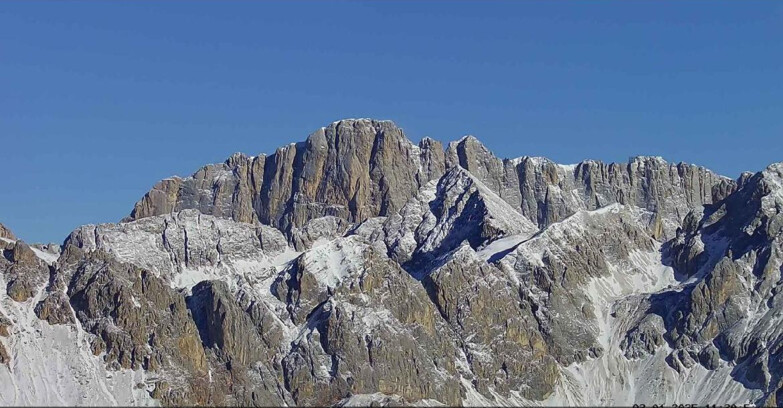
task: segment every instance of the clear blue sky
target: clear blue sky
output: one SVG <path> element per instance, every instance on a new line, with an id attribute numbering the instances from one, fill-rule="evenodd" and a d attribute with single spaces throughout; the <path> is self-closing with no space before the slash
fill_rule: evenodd
<path id="1" fill-rule="evenodd" d="M 0 168 L 4 177 L 0 194 L 0 219 L 26 241 L 60 241 L 78 224 L 119 221 L 157 180 L 172 175 L 188 175 L 205 163 L 220 162 L 236 150 L 251 154 L 272 152 L 277 146 L 304 139 L 313 130 L 343 117 L 371 117 L 395 120 L 415 142 L 427 135 L 446 142 L 473 133 L 500 156 L 543 155 L 565 164 L 587 158 L 621 162 L 636 154 L 660 155 L 669 160 L 701 164 L 735 178 L 743 169 L 756 171 L 783 158 L 783 2 L 587 2 L 457 1 L 331 2 L 213 1 L 44 2 L 0 0 Z"/>

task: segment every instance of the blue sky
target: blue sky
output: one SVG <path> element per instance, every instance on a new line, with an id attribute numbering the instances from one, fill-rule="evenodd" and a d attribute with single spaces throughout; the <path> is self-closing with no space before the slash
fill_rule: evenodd
<path id="1" fill-rule="evenodd" d="M 272 152 L 278 146 L 303 139 L 314 130 L 342 117 L 371 117 L 395 120 L 415 142 L 426 135 L 446 142 L 473 133 L 500 156 L 542 155 L 567 164 L 588 158 L 619 162 L 639 153 L 700 164 L 735 178 L 743 170 L 757 171 L 783 156 L 783 2 L 609 2 L 457 1 L 331 2 L 213 1 L 44 2 L 0 1 L 0 167 L 3 175 L 0 193 L 0 220 L 27 241 L 61 241 L 78 224 L 119 221 L 157 180 L 172 175 L 188 175 L 205 163 L 220 162 L 236 150 L 251 154 Z"/>

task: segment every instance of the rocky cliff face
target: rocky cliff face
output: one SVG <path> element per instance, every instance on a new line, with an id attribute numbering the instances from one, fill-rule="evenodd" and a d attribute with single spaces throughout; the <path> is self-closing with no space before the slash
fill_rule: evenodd
<path id="1" fill-rule="evenodd" d="M 204 213 L 243 222 L 260 222 L 287 231 L 291 228 L 303 226 L 307 221 L 325 216 L 334 216 L 356 223 L 372 216 L 393 214 L 428 181 L 440 177 L 444 171 L 444 158 L 442 146 L 432 139 L 424 139 L 418 146 L 409 141 L 400 129 L 390 121 L 362 120 L 338 121 L 311 134 L 305 142 L 285 146 L 268 156 L 249 157 L 237 153 L 222 164 L 206 166 L 188 178 L 172 178 L 161 181 L 135 206 L 129 220 L 194 208 Z"/>
<path id="2" fill-rule="evenodd" d="M 6 290 L 0 298 L 0 403 L 15 405 L 75 404 L 313 406 L 420 405 L 612 405 L 689 403 L 778 405 L 783 397 L 779 288 L 782 253 L 783 165 L 731 181 L 703 168 L 641 156 L 619 165 L 588 161 L 566 167 L 541 158 L 498 159 L 474 138 L 466 137 L 444 148 L 430 138 L 413 145 L 392 122 L 346 119 L 315 132 L 306 142 L 285 147 L 268 156 L 234 155 L 223 164 L 204 167 L 191 177 L 163 180 L 141 200 L 123 223 L 78 226 L 61 246 L 28 245 L 0 228 L 0 284 Z"/>
<path id="3" fill-rule="evenodd" d="M 525 157 L 509 160 L 500 160 L 475 138 L 468 136 L 449 144 L 446 154 L 447 167 L 459 166 L 468 170 L 529 219 L 543 227 L 559 221 L 580 210 L 593 210 L 615 203 L 643 208 L 656 213 L 661 223 L 659 234 L 671 237 L 685 215 L 693 208 L 719 201 L 736 189 L 736 182 L 716 174 L 704 168 L 683 163 L 671 164 L 658 157 L 634 157 L 627 163 L 604 163 L 599 161 L 589 160 L 573 165 L 559 165 L 545 158 Z"/>
<path id="4" fill-rule="evenodd" d="M 749 388 L 763 391 L 766 405 L 778 405 L 783 397 L 783 374 L 781 342 L 783 330 L 780 326 L 781 306 L 777 288 L 780 281 L 783 250 L 783 165 L 776 164 L 749 178 L 740 190 L 720 203 L 690 212 L 676 238 L 669 242 L 668 253 L 676 273 L 689 278 L 683 290 L 677 293 L 665 292 L 651 299 L 651 308 L 663 318 L 664 326 L 660 333 L 674 348 L 668 363 L 677 370 L 698 363 L 710 368 L 726 364 L 732 366 L 732 378 Z"/>
<path id="5" fill-rule="evenodd" d="M 16 238 L 12 232 L 7 227 L 0 223 L 0 238 L 5 238 L 11 240 L 16 240 Z"/>

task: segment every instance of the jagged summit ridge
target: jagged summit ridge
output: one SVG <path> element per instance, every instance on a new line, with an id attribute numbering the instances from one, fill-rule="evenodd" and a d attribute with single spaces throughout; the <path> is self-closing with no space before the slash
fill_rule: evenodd
<path id="1" fill-rule="evenodd" d="M 161 181 L 136 204 L 127 221 L 194 207 L 204 213 L 239 221 L 272 225 L 287 232 L 319 217 L 335 216 L 352 223 L 395 213 L 428 181 L 439 179 L 450 168 L 463 167 L 524 216 L 540 227 L 552 224 L 582 209 L 596 209 L 612 203 L 631 204 L 657 213 L 661 221 L 661 233 L 669 238 L 691 207 L 718 201 L 737 188 L 737 183 L 701 167 L 683 163 L 671 164 L 658 157 L 637 156 L 623 164 L 586 160 L 574 165 L 559 165 L 547 159 L 534 157 L 499 159 L 474 136 L 465 136 L 444 148 L 438 141 L 426 137 L 416 146 L 394 122 L 368 119 L 348 119 L 335 122 L 314 132 L 304 142 L 288 144 L 270 155 L 249 156 L 234 154 L 223 164 L 206 166 L 187 178 L 174 178 Z"/>
<path id="2" fill-rule="evenodd" d="M 272 154 L 253 157 L 234 155 L 223 164 L 206 166 L 186 179 L 168 179 L 157 184 L 134 208 L 129 220 L 176 211 L 187 208 L 195 208 L 204 213 L 246 222 L 259 222 L 286 230 L 304 225 L 309 220 L 325 216 L 337 216 L 351 222 L 361 221 L 372 216 L 394 213 L 426 182 L 439 177 L 444 172 L 442 147 L 432 139 L 424 140 L 417 146 L 406 138 L 401 130 L 391 122 L 360 119 L 337 121 L 311 134 L 306 141 L 282 147 Z"/>
<path id="3" fill-rule="evenodd" d="M 664 234 L 670 236 L 691 207 L 718 201 L 736 188 L 736 182 L 716 174 L 705 168 L 684 163 L 671 164 L 658 157 L 639 156 L 632 158 L 626 163 L 605 163 L 594 160 L 585 160 L 575 165 L 559 165 L 545 158 L 523 156 L 515 159 L 499 159 L 474 137 L 464 137 L 461 141 L 449 143 L 446 154 L 446 166 L 460 166 L 468 170 L 529 219 L 542 227 L 561 220 L 582 209 L 593 210 L 613 203 L 630 204 L 658 213 L 662 221 Z"/>

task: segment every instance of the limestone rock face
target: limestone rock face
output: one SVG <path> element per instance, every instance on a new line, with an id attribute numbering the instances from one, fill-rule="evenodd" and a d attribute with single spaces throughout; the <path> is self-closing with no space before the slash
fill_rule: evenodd
<path id="1" fill-rule="evenodd" d="M 154 374 L 157 380 L 149 384 L 149 396 L 169 404 L 249 405 L 270 406 L 289 404 L 291 400 L 278 381 L 279 374 L 268 365 L 283 346 L 283 333 L 289 328 L 280 322 L 286 307 L 257 294 L 259 287 L 275 278 L 279 266 L 286 263 L 294 253 L 281 232 L 271 227 L 241 223 L 202 214 L 194 209 L 148 218 L 130 223 L 83 226 L 70 234 L 48 294 L 35 310 L 38 316 L 52 324 L 69 324 L 59 313 L 63 290 L 67 293 L 66 305 L 70 304 L 84 330 L 96 336 L 92 350 L 115 369 L 140 369 Z"/>
<path id="2" fill-rule="evenodd" d="M 9 229 L 4 225 L 0 222 L 0 238 L 5 238 L 11 240 L 16 240 L 15 236 L 10 229 Z"/>
<path id="3" fill-rule="evenodd" d="M 119 261 L 115 253 L 131 250 L 145 250 L 132 241 L 111 241 L 113 230 L 93 235 L 102 245 L 100 249 L 80 240 L 78 231 L 71 235 L 44 298 L 35 309 L 37 316 L 53 325 L 76 325 L 76 330 L 83 330 L 92 335 L 89 345 L 91 353 L 100 357 L 111 370 L 142 370 L 153 376 L 147 383 L 150 398 L 154 398 L 168 405 L 279 405 L 287 402 L 271 368 L 258 363 L 274 353 L 263 353 L 269 347 L 262 342 L 268 331 L 264 324 L 264 314 L 256 305 L 243 302 L 240 296 L 242 285 L 234 285 L 237 297 L 228 288 L 226 283 L 205 281 L 191 288 L 192 281 L 180 278 L 188 273 L 186 269 L 160 274 L 136 265 Z M 228 241 L 224 249 L 226 268 L 233 268 L 232 260 L 244 266 L 254 261 L 237 255 Z M 143 227 L 129 233 L 149 242 L 153 234 Z M 199 248 L 174 248 L 169 246 L 156 249 L 172 255 Z M 214 219 L 212 224 L 202 226 L 205 234 L 215 233 L 221 221 Z M 147 219 L 164 225 L 172 220 L 160 217 Z M 156 266 L 156 254 L 150 249 L 149 265 Z M 251 236 L 249 245 L 260 245 L 259 236 Z M 252 232 L 256 227 L 244 224 L 236 225 Z M 210 267 L 218 271 L 220 267 L 200 265 L 201 269 Z M 72 314 L 79 322 L 66 318 Z M 208 217 L 193 213 L 194 218 Z M 187 224 L 186 216 L 178 219 Z M 194 263 L 206 261 L 194 258 Z M 171 279 L 175 274 L 181 279 Z M 193 239 L 202 238 L 194 234 Z"/>
<path id="4" fill-rule="evenodd" d="M 532 303 L 519 293 L 519 288 L 508 274 L 486 263 L 467 245 L 460 248 L 442 265 L 425 278 L 424 282 L 431 292 L 434 302 L 454 331 L 460 347 L 458 353 L 466 366 L 465 375 L 471 377 L 478 391 L 488 398 L 492 398 L 490 390 L 508 396 L 510 390 L 519 390 L 522 396 L 532 399 L 543 399 L 553 391 L 553 387 L 559 376 L 557 361 L 550 353 L 535 316 Z"/>
<path id="5" fill-rule="evenodd" d="M 449 168 L 459 167 L 467 170 L 475 177 L 496 193 L 513 207 L 519 209 L 522 204 L 522 200 L 519 183 L 520 179 L 516 168 L 516 164 L 512 161 L 499 159 L 477 139 L 472 136 L 466 136 L 458 141 L 449 143 L 446 152 L 446 163 Z M 556 179 L 549 179 L 549 183 L 556 182 Z M 538 221 L 528 216 L 534 222 Z"/>
<path id="6" fill-rule="evenodd" d="M 243 222 L 261 222 L 287 231 L 294 227 L 302 227 L 310 220 L 326 216 L 335 216 L 351 222 L 361 221 L 369 217 L 394 213 L 427 181 L 438 178 L 444 171 L 443 149 L 439 143 L 431 139 L 425 139 L 418 146 L 409 141 L 398 127 L 391 122 L 360 119 L 336 122 L 311 134 L 305 142 L 285 146 L 268 156 L 248 157 L 237 153 L 222 164 L 206 166 L 188 178 L 171 178 L 158 183 L 134 208 L 129 220 L 194 208 L 204 213 Z"/>
<path id="7" fill-rule="evenodd" d="M 36 315 L 39 319 L 47 321 L 50 325 L 75 323 L 75 321 L 72 310 L 69 303 L 69 299 L 63 292 L 56 292 L 54 293 L 50 293 L 41 301 L 37 304 L 34 310 Z"/>
<path id="8" fill-rule="evenodd" d="M 747 179 L 739 190 L 722 201 L 689 214 L 683 227 L 669 244 L 669 253 L 676 272 L 693 281 L 680 292 L 663 293 L 653 298 L 653 311 L 665 320 L 665 339 L 674 347 L 672 366 L 681 364 L 680 354 L 692 356 L 708 370 L 728 364 L 738 367 L 731 372 L 734 379 L 749 388 L 761 390 L 765 402 L 774 404 L 781 392 L 781 348 L 783 337 L 778 320 L 783 310 L 777 296 L 783 261 L 783 242 L 780 235 L 783 230 L 783 165 L 775 164 Z"/>
<path id="9" fill-rule="evenodd" d="M 34 296 L 39 288 L 43 286 L 48 279 L 49 275 L 49 267 L 27 244 L 22 241 L 0 241 L 0 243 L 3 247 L 3 256 L 0 260 L 0 271 L 5 275 L 6 289 L 6 294 L 12 299 L 18 302 L 23 302 Z"/>
<path id="10" fill-rule="evenodd" d="M 528 237 L 537 232 L 538 228 L 471 174 L 463 169 L 455 167 L 446 172 L 440 180 L 427 183 L 397 214 L 372 219 L 356 227 L 350 232 L 385 246 L 390 257 L 405 267 L 416 276 L 436 259 L 466 243 L 475 249 L 497 239 L 510 236 Z"/>
<path id="11" fill-rule="evenodd" d="M 174 285 L 191 287 L 199 281 L 190 282 L 190 275 L 205 273 L 221 274 L 247 271 L 252 265 L 260 280 L 273 271 L 274 258 L 290 249 L 283 234 L 275 228 L 261 225 L 251 225 L 205 215 L 195 210 L 186 210 L 180 212 L 130 223 L 90 225 L 82 226 L 71 233 L 67 242 L 86 250 L 102 250 L 110 253 L 121 261 L 131 263 L 144 268 Z"/>
<path id="12" fill-rule="evenodd" d="M 607 164 L 599 161 L 589 160 L 573 165 L 559 165 L 545 158 L 525 157 L 509 160 L 501 160 L 494 155 L 475 138 L 468 136 L 459 141 L 450 143 L 446 153 L 447 166 L 459 166 L 468 170 L 529 219 L 542 227 L 557 222 L 582 209 L 593 210 L 614 203 L 634 206 L 658 213 L 663 220 L 662 231 L 669 239 L 690 209 L 721 200 L 736 189 L 737 183 L 716 174 L 704 168 L 683 163 L 670 164 L 657 157 L 634 157 L 627 163 L 615 163 Z"/>
<path id="13" fill-rule="evenodd" d="M 384 253 L 357 236 L 351 236 L 305 253 L 277 282 L 274 291 L 281 298 L 287 299 L 292 310 L 291 319 L 302 327 L 291 343 L 291 349 L 282 361 L 286 385 L 298 405 L 331 405 L 353 394 L 394 393 L 409 401 L 437 398 L 445 404 L 458 404 L 462 397 L 454 360 L 457 353 L 448 329 L 423 287 Z M 319 255 L 319 250 L 340 254 L 326 262 Z"/>
<path id="14" fill-rule="evenodd" d="M 599 315 L 599 308 L 603 306 L 604 298 L 634 291 L 635 279 L 644 279 L 650 274 L 642 260 L 655 254 L 656 242 L 643 227 L 644 223 L 638 213 L 626 207 L 615 204 L 605 209 L 590 212 L 582 211 L 559 223 L 551 225 L 534 237 L 519 244 L 499 260 L 499 266 L 515 275 L 521 284 L 519 291 L 537 318 L 550 353 L 561 363 L 566 365 L 604 354 L 608 345 L 600 341 L 598 324 L 603 317 Z M 595 293 L 588 289 L 594 281 L 612 281 L 618 293 Z"/>
<path id="15" fill-rule="evenodd" d="M 291 232 L 292 242 L 294 247 L 301 250 L 306 249 L 322 241 L 328 241 L 343 235 L 350 225 L 347 221 L 342 218 L 331 216 L 327 216 L 309 220 L 302 228 L 294 227 Z"/>
<path id="16" fill-rule="evenodd" d="M 217 348 L 226 354 L 232 364 L 245 365 L 260 358 L 260 351 L 256 346 L 261 342 L 250 318 L 246 313 L 236 306 L 225 283 L 218 281 L 205 281 L 200 283 L 193 288 L 193 295 L 189 299 L 190 306 L 196 317 L 203 342 L 208 346 Z"/>
<path id="17" fill-rule="evenodd" d="M 267 364 L 274 359 L 275 349 L 262 338 L 266 335 L 263 324 L 257 324 L 247 310 L 241 307 L 241 302 L 237 302 L 226 284 L 221 281 L 203 281 L 194 287 L 192 296 L 188 297 L 187 302 L 200 333 L 202 343 L 206 349 L 211 361 L 210 367 L 225 368 L 231 389 L 222 389 L 215 387 L 212 392 L 218 395 L 229 394 L 225 401 L 234 404 L 264 406 L 278 406 L 291 403 L 286 393 L 281 392 L 276 374 Z"/>
<path id="18" fill-rule="evenodd" d="M 191 318 L 183 297 L 151 273 L 133 266 L 119 263 L 106 253 L 96 251 L 85 254 L 73 265 L 58 271 L 57 282 L 68 282 L 67 293 L 75 313 L 85 330 L 96 335 L 92 343 L 93 352 L 104 356 L 106 363 L 120 368 L 161 370 L 182 368 L 195 377 L 194 381 L 203 380 L 207 373 L 206 360 L 197 329 Z"/>
<path id="19" fill-rule="evenodd" d="M 9 320 L 7 316 L 6 316 L 0 312 L 0 336 L 4 337 L 8 337 L 9 335 L 9 330 L 13 323 Z"/>
<path id="20" fill-rule="evenodd" d="M 11 360 L 7 350 L 6 350 L 4 346 L 0 342 L 0 365 L 4 364 L 7 365 L 9 364 Z"/>

